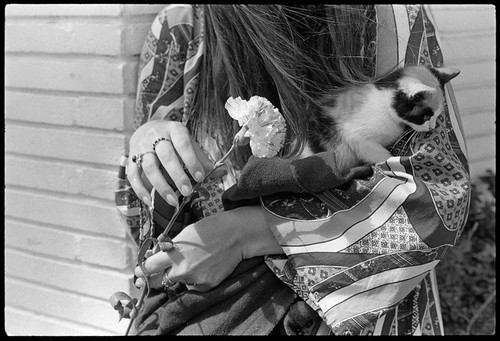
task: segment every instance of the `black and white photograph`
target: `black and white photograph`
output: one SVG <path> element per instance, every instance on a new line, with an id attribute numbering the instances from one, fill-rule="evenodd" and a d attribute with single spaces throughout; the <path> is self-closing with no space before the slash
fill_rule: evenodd
<path id="1" fill-rule="evenodd" d="M 4 330 L 7 336 L 311 336 L 496 335 L 496 6 L 491 4 L 262 3 L 230 4 L 8 3 L 4 7 Z"/>

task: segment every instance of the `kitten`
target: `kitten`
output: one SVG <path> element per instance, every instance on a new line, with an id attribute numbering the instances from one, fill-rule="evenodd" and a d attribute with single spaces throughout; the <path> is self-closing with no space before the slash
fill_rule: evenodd
<path id="1" fill-rule="evenodd" d="M 322 112 L 312 118 L 309 124 L 308 142 L 301 156 L 303 157 L 327 150 L 335 150 L 339 170 L 346 170 L 365 163 L 372 164 L 384 161 L 392 156 L 386 148 L 396 141 L 402 134 L 408 126 L 417 131 L 428 131 L 435 128 L 437 118 L 443 110 L 445 101 L 443 89 L 444 85 L 459 74 L 459 70 L 444 68 L 429 68 L 422 66 L 410 66 L 396 70 L 380 80 L 339 89 L 323 97 L 322 101 L 323 105 Z"/>

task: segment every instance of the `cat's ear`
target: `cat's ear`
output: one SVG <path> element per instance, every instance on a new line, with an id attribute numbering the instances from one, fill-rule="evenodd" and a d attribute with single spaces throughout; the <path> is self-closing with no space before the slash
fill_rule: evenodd
<path id="1" fill-rule="evenodd" d="M 453 68 L 437 68 L 429 67 L 430 71 L 434 74 L 439 81 L 441 85 L 443 85 L 447 83 L 454 78 L 460 73 L 460 70 Z"/>

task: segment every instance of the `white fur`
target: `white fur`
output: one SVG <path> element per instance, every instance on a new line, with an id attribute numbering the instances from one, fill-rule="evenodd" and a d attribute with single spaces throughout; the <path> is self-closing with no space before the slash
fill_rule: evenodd
<path id="1" fill-rule="evenodd" d="M 399 89 L 403 91 L 410 97 L 411 97 L 420 92 L 435 92 L 436 90 L 437 89 L 426 85 L 422 83 L 418 80 L 414 78 L 409 76 L 404 76 L 406 77 L 402 77 L 399 81 Z"/>
<path id="2" fill-rule="evenodd" d="M 433 69 L 438 72 L 438 79 L 427 67 L 417 66 L 406 67 L 404 74 L 398 81 L 398 89 L 385 88 L 377 89 L 374 84 L 367 84 L 359 86 L 353 86 L 335 95 L 335 106 L 325 108 L 324 114 L 329 115 L 336 122 L 337 136 L 333 141 L 323 141 L 322 147 L 328 150 L 334 150 L 338 164 L 339 170 L 346 170 L 363 163 L 374 164 L 385 161 L 393 155 L 383 146 L 389 146 L 397 140 L 408 126 L 417 131 L 428 131 L 436 127 L 437 118 L 444 108 L 444 97 L 439 85 L 440 82 L 447 82 L 457 76 L 460 71 L 453 69 Z M 396 90 L 402 90 L 410 98 L 423 91 L 429 94 L 412 110 L 419 110 L 424 105 L 433 109 L 434 115 L 421 126 L 404 120 L 398 115 L 392 106 Z M 305 157 L 313 154 L 308 145 L 301 156 Z"/>
<path id="3" fill-rule="evenodd" d="M 389 89 L 383 90 L 377 90 L 375 85 L 366 85 L 366 91 L 364 101 L 359 103 L 355 109 L 349 112 L 340 110 L 339 107 L 345 108 L 345 106 L 337 106 L 327 111 L 327 114 L 331 116 L 337 123 L 341 141 L 345 143 L 337 143 L 333 146 L 336 150 L 339 169 L 348 169 L 360 164 L 359 160 L 372 164 L 387 160 L 391 155 L 384 145 L 388 145 L 394 142 L 396 138 L 402 134 L 404 130 L 404 125 L 394 110 L 391 106 L 394 91 Z"/>

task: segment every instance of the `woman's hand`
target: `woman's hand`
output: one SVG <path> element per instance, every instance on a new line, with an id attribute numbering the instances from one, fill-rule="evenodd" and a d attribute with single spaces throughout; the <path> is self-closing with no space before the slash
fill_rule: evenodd
<path id="1" fill-rule="evenodd" d="M 161 120 L 154 120 L 146 123 L 135 131 L 130 140 L 130 156 L 127 168 L 127 177 L 137 196 L 143 200 L 146 204 L 151 205 L 150 191 L 152 185 L 171 206 L 178 206 L 177 196 L 161 171 L 160 166 L 166 171 L 182 195 L 186 196 L 192 193 L 192 187 L 188 176 L 184 171 L 183 163 L 191 175 L 198 182 L 202 181 L 205 175 L 215 165 L 192 139 L 187 128 L 180 122 Z M 142 155 L 142 160 L 139 167 L 131 158 Z M 225 171 L 222 169 L 211 176 L 215 177 L 220 176 Z"/>
<path id="2" fill-rule="evenodd" d="M 162 270 L 168 269 L 167 276 L 171 282 L 184 282 L 190 290 L 206 291 L 216 286 L 231 274 L 241 260 L 248 258 L 270 254 L 281 254 L 283 251 L 266 223 L 260 207 L 256 206 L 248 206 L 207 217 L 195 223 L 185 227 L 173 240 L 175 247 L 165 252 L 159 252 L 149 257 L 143 264 L 147 274 L 155 274 L 150 277 L 150 283 L 152 287 L 160 287 Z M 139 266 L 135 268 L 135 274 L 139 277 L 144 276 Z M 139 286 L 144 285 L 144 280 L 140 277 L 135 284 Z"/>

